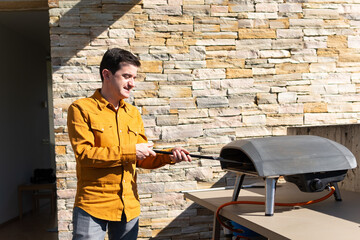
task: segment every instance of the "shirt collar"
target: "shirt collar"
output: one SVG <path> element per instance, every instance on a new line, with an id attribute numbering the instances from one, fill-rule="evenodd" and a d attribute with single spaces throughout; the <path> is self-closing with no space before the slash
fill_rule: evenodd
<path id="1" fill-rule="evenodd" d="M 110 104 L 102 95 L 100 91 L 102 89 L 97 89 L 94 93 L 92 97 L 97 101 L 99 109 L 102 110 Z M 124 108 L 125 111 L 129 110 L 128 109 L 128 107 L 126 103 L 123 99 L 121 99 L 119 104 L 119 108 Z"/>

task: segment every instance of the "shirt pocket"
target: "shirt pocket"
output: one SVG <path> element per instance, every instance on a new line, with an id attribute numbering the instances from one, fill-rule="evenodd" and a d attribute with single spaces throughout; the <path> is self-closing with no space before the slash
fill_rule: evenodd
<path id="1" fill-rule="evenodd" d="M 106 123 L 92 123 L 91 125 L 91 129 L 94 135 L 95 145 L 96 147 L 109 146 L 114 146 L 118 141 L 118 140 L 115 136 L 114 131 L 114 127 L 112 124 Z"/>
<path id="2" fill-rule="evenodd" d="M 129 144 L 136 144 L 138 139 L 139 132 L 137 127 L 129 125 L 128 126 L 128 136 Z"/>

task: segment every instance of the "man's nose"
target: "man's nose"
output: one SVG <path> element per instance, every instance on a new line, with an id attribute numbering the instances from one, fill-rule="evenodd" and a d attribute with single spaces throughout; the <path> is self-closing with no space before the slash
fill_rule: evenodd
<path id="1" fill-rule="evenodd" d="M 131 78 L 129 82 L 129 84 L 131 87 L 135 87 L 135 78 Z"/>

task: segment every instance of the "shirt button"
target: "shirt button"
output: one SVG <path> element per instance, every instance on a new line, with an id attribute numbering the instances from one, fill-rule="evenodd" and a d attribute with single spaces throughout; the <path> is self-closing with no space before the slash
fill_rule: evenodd
<path id="1" fill-rule="evenodd" d="M 103 131 L 104 131 L 104 128 L 100 129 Z"/>
<path id="2" fill-rule="evenodd" d="M 127 181 L 123 180 L 124 183 Z"/>
<path id="3" fill-rule="evenodd" d="M 120 134 L 122 131 L 123 130 L 120 130 Z"/>

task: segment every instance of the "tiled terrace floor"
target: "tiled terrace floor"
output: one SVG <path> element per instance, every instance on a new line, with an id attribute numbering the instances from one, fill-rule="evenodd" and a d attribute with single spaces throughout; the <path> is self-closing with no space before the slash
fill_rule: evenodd
<path id="1" fill-rule="evenodd" d="M 57 227 L 56 214 L 50 214 L 50 210 L 48 205 L 42 207 L 38 212 L 34 213 L 31 212 L 24 215 L 21 221 L 18 219 L 4 224 L 0 226 L 0 240 L 5 240 L 57 240 Z"/>

